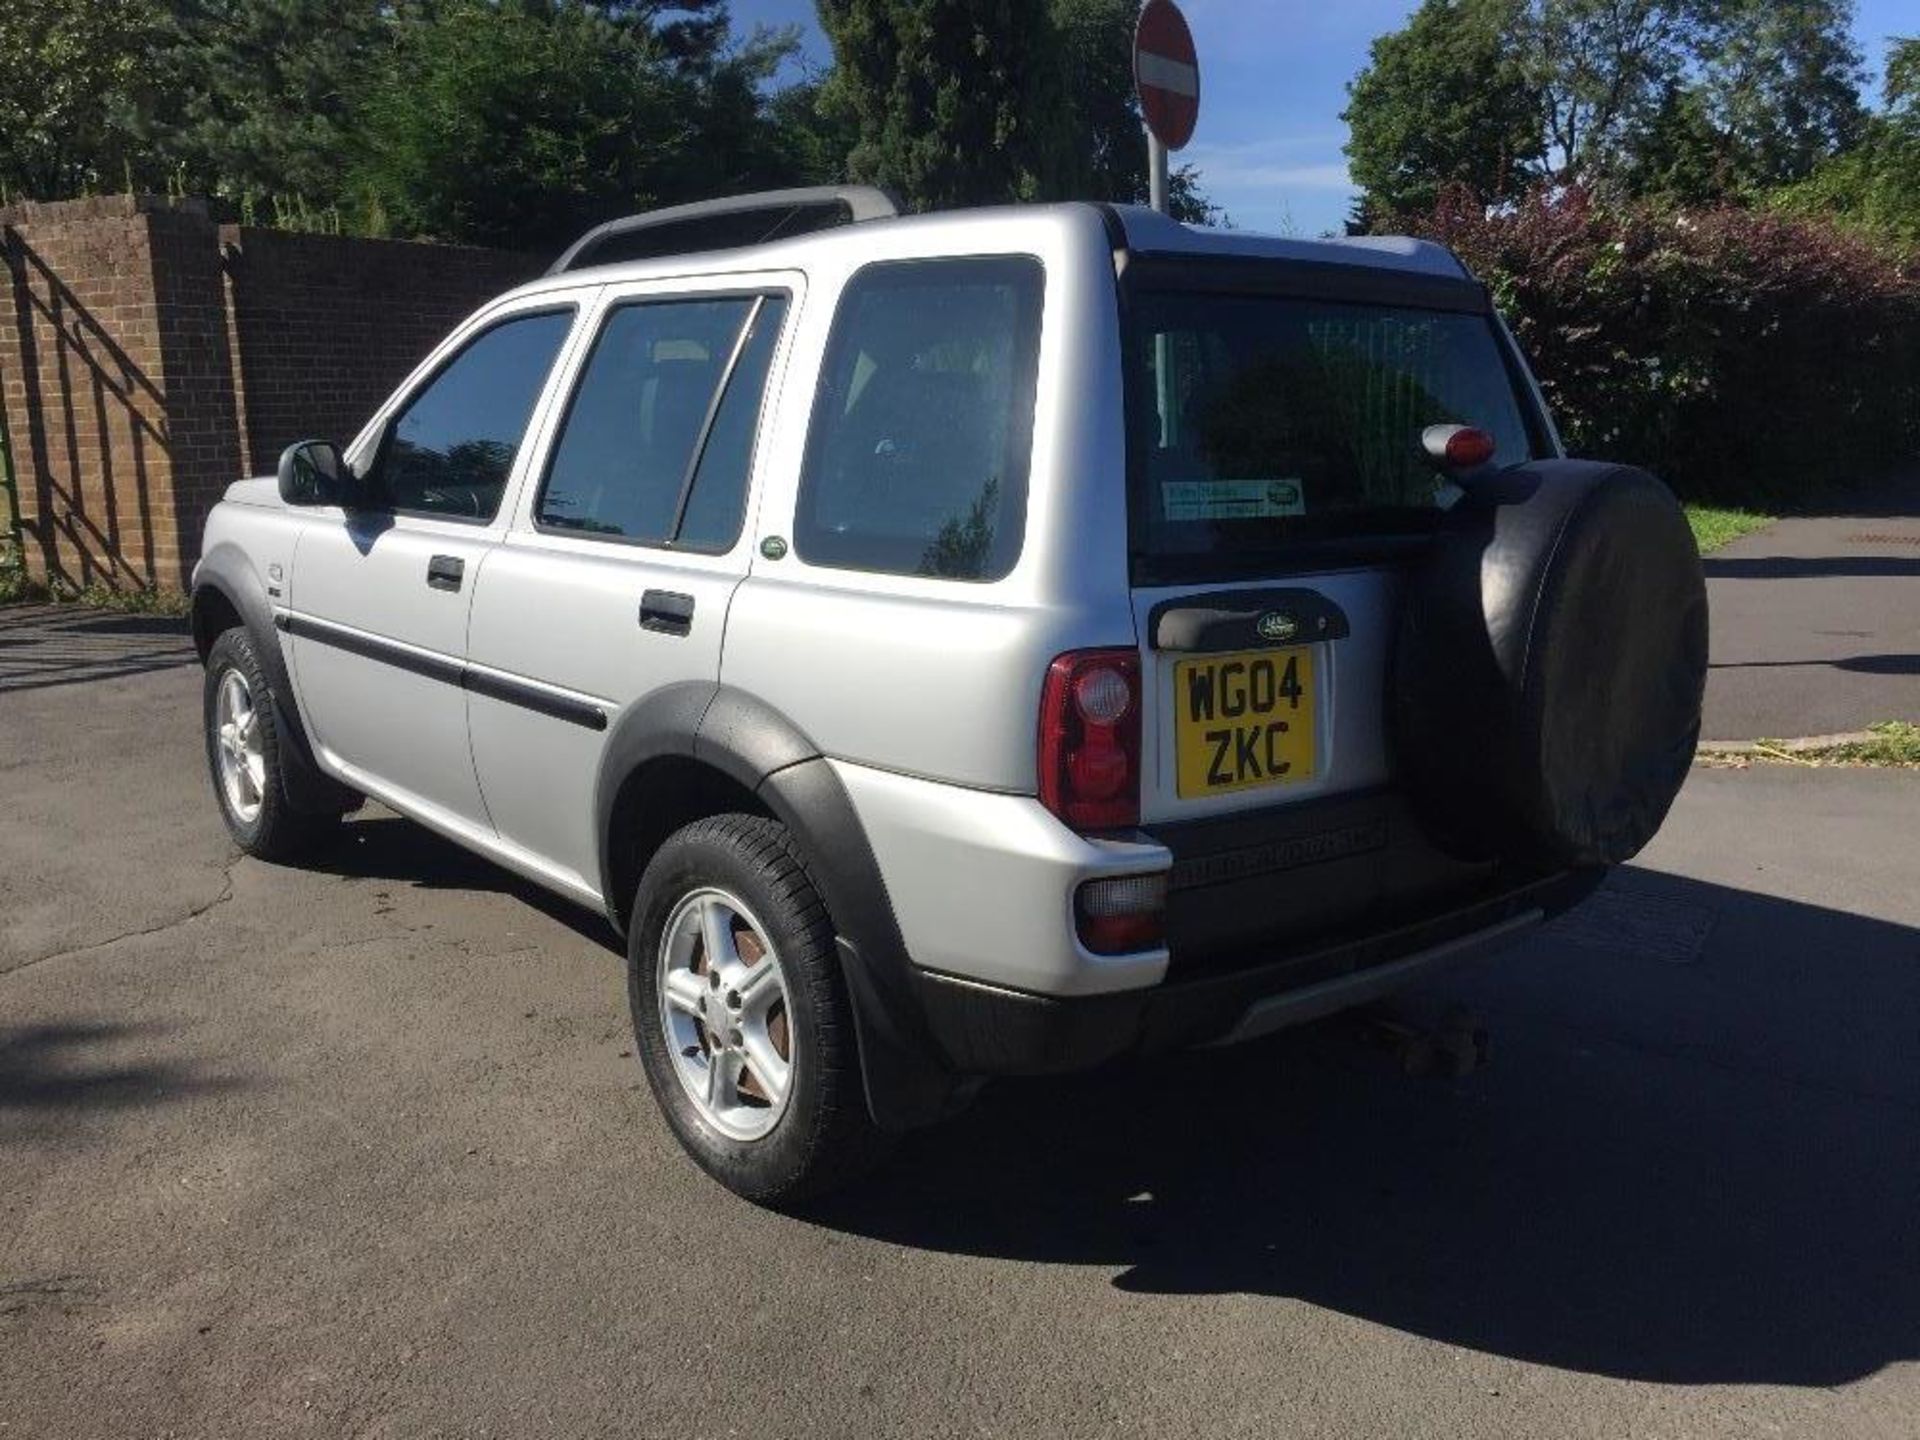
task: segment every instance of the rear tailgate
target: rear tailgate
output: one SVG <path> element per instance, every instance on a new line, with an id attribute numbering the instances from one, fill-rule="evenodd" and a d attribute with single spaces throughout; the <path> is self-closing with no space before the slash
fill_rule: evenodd
<path id="1" fill-rule="evenodd" d="M 1488 883 L 1492 870 L 1447 859 L 1427 841 L 1393 786 L 1385 710 L 1386 677 L 1399 585 L 1397 571 L 1382 569 L 1295 577 L 1282 586 L 1206 591 L 1158 588 L 1135 592 L 1143 650 L 1143 824 L 1174 853 L 1167 929 L 1177 965 L 1186 974 L 1201 966 L 1270 960 L 1277 942 L 1325 938 L 1352 926 L 1390 924 Z M 1273 629 L 1299 628 L 1289 644 L 1258 639 L 1258 623 L 1267 616 Z M 1233 617 L 1189 635 L 1194 616 Z M 1322 615 L 1331 634 L 1314 639 Z"/>
<path id="2" fill-rule="evenodd" d="M 1177 966 L 1223 957 L 1270 958 L 1276 942 L 1387 922 L 1490 883 L 1491 868 L 1451 861 L 1427 843 L 1394 787 L 1386 697 L 1405 565 L 1417 558 L 1438 515 L 1458 494 L 1424 459 L 1419 440 L 1427 425 L 1466 422 L 1491 432 L 1504 463 L 1545 453 L 1547 431 L 1481 289 L 1464 281 L 1394 277 L 1388 293 L 1343 292 L 1315 267 L 1277 263 L 1216 273 L 1203 264 L 1154 271 L 1126 294 L 1131 560 L 1144 692 L 1142 822 L 1175 852 L 1168 930 Z"/>

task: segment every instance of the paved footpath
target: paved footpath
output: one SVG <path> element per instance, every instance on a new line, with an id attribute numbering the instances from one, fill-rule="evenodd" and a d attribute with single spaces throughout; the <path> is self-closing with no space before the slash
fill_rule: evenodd
<path id="1" fill-rule="evenodd" d="M 678 1156 L 631 1056 L 621 961 L 599 926 L 400 820 L 371 811 L 307 869 L 238 858 L 214 817 L 198 735 L 199 675 L 177 630 L 112 617 L 0 615 L 0 1440 L 139 1437 L 1213 1437 L 1912 1440 L 1920 1428 L 1920 865 L 1911 842 L 1920 774 L 1772 769 L 1696 772 L 1660 840 L 1584 909 L 1499 962 L 1439 982 L 1491 1025 L 1493 1065 L 1467 1081 L 1412 1081 L 1338 1025 L 1069 1081 L 998 1086 L 961 1120 L 917 1138 L 858 1194 L 804 1221 L 768 1215 L 729 1198 Z"/>
<path id="2" fill-rule="evenodd" d="M 1783 520 L 1766 530 L 1735 542 L 1705 559 L 1713 627 L 1704 737 L 1711 740 L 1787 738 L 1857 731 L 1878 720 L 1920 720 L 1920 481 L 1886 504 L 1861 506 L 1855 515 Z"/>

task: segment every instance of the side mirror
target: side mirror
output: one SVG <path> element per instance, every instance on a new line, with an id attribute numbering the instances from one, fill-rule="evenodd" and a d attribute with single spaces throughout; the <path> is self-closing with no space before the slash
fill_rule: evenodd
<path id="1" fill-rule="evenodd" d="M 358 498 L 360 490 L 358 479 L 348 466 L 339 447 L 329 441 L 307 440 L 290 445 L 281 455 L 278 466 L 278 487 L 283 502 L 297 506 L 337 505 L 350 508 Z"/>

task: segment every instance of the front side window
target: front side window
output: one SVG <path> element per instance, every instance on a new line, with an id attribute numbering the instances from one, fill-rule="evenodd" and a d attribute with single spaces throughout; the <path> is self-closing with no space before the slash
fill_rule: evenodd
<path id="1" fill-rule="evenodd" d="M 1489 314 L 1273 296 L 1165 291 L 1138 295 L 1127 313 L 1134 557 L 1152 571 L 1257 569 L 1286 544 L 1306 539 L 1421 532 L 1458 493 L 1428 464 L 1420 444 L 1426 426 L 1447 423 L 1473 424 L 1495 436 L 1499 464 L 1538 458 L 1521 399 Z"/>
<path id="2" fill-rule="evenodd" d="M 563 422 L 534 517 L 542 528 L 713 553 L 731 550 L 740 532 L 759 412 L 786 303 L 784 297 L 748 295 L 691 301 L 633 303 L 614 309 L 601 329 Z"/>
<path id="3" fill-rule="evenodd" d="M 996 579 L 1010 572 L 1023 539 L 1044 275 L 1038 261 L 1023 257 L 885 263 L 866 267 L 849 283 L 835 321 L 811 428 L 794 530 L 799 557 L 815 565 L 975 581 Z"/>
<path id="4" fill-rule="evenodd" d="M 386 502 L 394 510 L 472 520 L 490 520 L 496 513 L 535 404 L 574 320 L 569 309 L 520 315 L 496 323 L 468 342 L 391 420 L 377 466 L 376 483 Z"/>

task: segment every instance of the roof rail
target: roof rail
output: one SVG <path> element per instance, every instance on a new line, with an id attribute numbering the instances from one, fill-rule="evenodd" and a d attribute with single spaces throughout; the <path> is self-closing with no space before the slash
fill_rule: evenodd
<path id="1" fill-rule="evenodd" d="M 901 213 L 899 203 L 884 190 L 866 186 L 823 186 L 753 193 L 670 207 L 613 220 L 590 230 L 563 253 L 546 272 L 550 276 L 613 260 L 635 260 L 705 250 L 739 248 L 863 221 L 895 217 Z"/>

